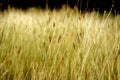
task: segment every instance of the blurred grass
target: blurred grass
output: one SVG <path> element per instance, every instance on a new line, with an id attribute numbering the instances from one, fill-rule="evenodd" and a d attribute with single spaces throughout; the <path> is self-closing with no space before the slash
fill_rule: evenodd
<path id="1" fill-rule="evenodd" d="M 68 8 L 64 8 L 61 10 L 56 10 L 52 11 L 48 10 L 30 9 L 26 11 L 12 9 L 1 13 L 0 20 L 0 80 L 120 80 L 120 15 L 113 16 L 106 13 L 102 16 L 99 15 L 99 13 L 95 12 L 78 13 L 76 9 L 72 10 Z"/>

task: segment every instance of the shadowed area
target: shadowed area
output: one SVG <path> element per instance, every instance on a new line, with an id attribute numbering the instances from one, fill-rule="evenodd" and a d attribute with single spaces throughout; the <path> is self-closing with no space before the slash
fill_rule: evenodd
<path id="1" fill-rule="evenodd" d="M 60 8 L 64 5 L 67 5 L 71 8 L 77 7 L 78 9 L 78 11 L 93 11 L 93 10 L 101 12 L 108 11 L 106 12 L 112 11 L 114 13 L 118 13 L 120 11 L 120 7 L 119 4 L 120 6 L 120 1 L 118 0 L 0 0 L 0 7 L 2 11 L 8 8 L 8 6 L 16 8 L 20 8 L 25 9 L 32 7 L 39 7 L 43 9 L 44 9 L 48 8 L 52 10 L 55 9 L 62 9 Z"/>

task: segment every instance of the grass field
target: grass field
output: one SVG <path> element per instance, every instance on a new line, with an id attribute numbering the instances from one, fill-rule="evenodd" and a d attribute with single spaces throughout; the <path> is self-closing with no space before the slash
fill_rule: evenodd
<path id="1" fill-rule="evenodd" d="M 77 10 L 72 10 L 68 8 L 63 9 L 58 11 L 56 10 L 53 11 L 47 10 L 32 9 L 25 11 L 17 10 L 13 9 L 0 13 L 0 80 L 120 80 L 120 15 L 113 16 L 107 13 L 101 16 L 96 12 L 90 12 L 92 13 L 87 12 L 83 14 L 77 12 Z"/>

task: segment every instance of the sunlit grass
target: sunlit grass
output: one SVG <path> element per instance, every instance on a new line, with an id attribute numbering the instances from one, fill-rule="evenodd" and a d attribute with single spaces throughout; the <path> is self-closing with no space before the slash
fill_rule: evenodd
<path id="1" fill-rule="evenodd" d="M 93 12 L 91 13 L 87 12 L 83 14 L 77 12 L 77 10 L 72 10 L 68 8 L 65 8 L 59 11 L 57 10 L 52 11 L 48 10 L 31 9 L 27 11 L 16 10 L 12 9 L 1 13 L 0 18 L 0 80 L 120 80 L 120 16 L 118 15 L 114 16 L 107 14 L 102 15 L 104 16 L 100 16 L 98 12 Z"/>

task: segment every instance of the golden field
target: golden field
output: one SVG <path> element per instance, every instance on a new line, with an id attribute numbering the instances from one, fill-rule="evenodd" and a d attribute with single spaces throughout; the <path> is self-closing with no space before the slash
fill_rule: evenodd
<path id="1" fill-rule="evenodd" d="M 72 10 L 68 8 L 64 8 L 60 10 L 54 10 L 52 11 L 48 10 L 30 9 L 26 11 L 12 9 L 4 12 L 0 12 L 0 80 L 120 80 L 120 15 L 113 16 L 108 13 L 104 13 L 102 17 L 98 12 L 94 12 L 79 13 L 76 9 Z"/>

